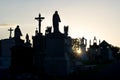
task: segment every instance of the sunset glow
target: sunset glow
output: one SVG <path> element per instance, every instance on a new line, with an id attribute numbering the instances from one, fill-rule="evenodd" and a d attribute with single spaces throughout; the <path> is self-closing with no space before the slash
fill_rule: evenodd
<path id="1" fill-rule="evenodd" d="M 63 32 L 63 29 L 64 25 L 68 25 L 69 27 L 69 36 L 73 37 L 74 38 L 83 37 L 83 36 L 88 39 L 88 43 L 91 38 L 92 40 L 95 35 L 97 39 L 106 40 L 107 42 L 116 46 L 120 46 L 120 39 L 118 35 L 119 33 L 120 35 L 120 14 L 120 0 L 69 0 L 54 0 L 50 1 L 46 0 L 34 0 L 36 1 L 31 0 L 27 1 L 29 0 L 1 0 L 0 5 L 1 14 L 0 15 L 0 25 L 2 24 L 19 24 L 23 34 L 23 36 L 24 38 L 27 32 L 31 37 L 33 36 L 35 32 L 34 32 L 38 25 L 38 22 L 35 20 L 34 19 L 39 13 L 46 18 L 42 21 L 41 28 L 42 32 L 45 33 L 45 30 L 47 26 L 52 26 L 52 16 L 55 10 L 56 11 L 57 10 L 60 16 L 61 20 L 60 27 L 60 31 Z M 9 37 L 8 27 L 4 26 L 4 29 L 0 26 L 0 39 L 8 38 Z M 10 25 L 9 27 L 13 27 L 14 26 Z"/>
<path id="2" fill-rule="evenodd" d="M 77 55 L 80 55 L 81 53 L 81 49 L 79 49 L 76 51 Z"/>

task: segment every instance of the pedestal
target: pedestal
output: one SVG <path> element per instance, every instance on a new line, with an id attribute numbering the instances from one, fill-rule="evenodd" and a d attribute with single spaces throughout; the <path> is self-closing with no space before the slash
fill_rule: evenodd
<path id="1" fill-rule="evenodd" d="M 49 75 L 56 76 L 65 76 L 69 74 L 70 68 L 70 63 L 69 58 L 67 54 L 66 52 L 65 54 L 65 38 L 62 34 L 58 34 L 60 35 L 58 36 L 54 34 L 51 35 L 46 37 L 46 41 L 45 56 L 46 54 L 44 62 L 45 73 Z"/>

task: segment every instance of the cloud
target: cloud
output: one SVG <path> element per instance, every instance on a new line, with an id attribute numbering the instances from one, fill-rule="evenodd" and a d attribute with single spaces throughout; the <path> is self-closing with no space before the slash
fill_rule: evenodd
<path id="1" fill-rule="evenodd" d="M 15 24 L 0 24 L 0 28 L 4 28 L 15 27 L 17 25 Z"/>

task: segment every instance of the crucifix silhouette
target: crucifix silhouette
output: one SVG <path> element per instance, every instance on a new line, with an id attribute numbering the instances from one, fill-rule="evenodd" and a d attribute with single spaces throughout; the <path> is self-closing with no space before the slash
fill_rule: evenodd
<path id="1" fill-rule="evenodd" d="M 41 14 L 39 14 L 39 16 L 34 18 L 38 21 L 39 33 L 41 33 L 41 21 L 46 17 L 41 17 Z"/>
<path id="2" fill-rule="evenodd" d="M 10 35 L 9 38 L 12 38 L 12 33 L 13 29 L 10 27 L 11 28 L 7 30 L 10 31 Z"/>

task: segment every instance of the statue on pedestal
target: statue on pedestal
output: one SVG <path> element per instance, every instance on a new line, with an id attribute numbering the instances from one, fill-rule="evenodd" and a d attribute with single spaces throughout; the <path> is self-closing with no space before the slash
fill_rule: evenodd
<path id="1" fill-rule="evenodd" d="M 18 24 L 16 28 L 15 27 L 14 37 L 18 39 L 20 39 L 20 35 L 21 37 L 22 35 L 21 31 Z"/>
<path id="2" fill-rule="evenodd" d="M 15 29 L 14 33 L 14 37 L 16 45 L 23 45 L 24 43 L 24 41 L 20 39 L 22 38 L 20 38 L 22 35 L 22 33 L 19 27 L 19 25 L 17 25 L 17 27 Z"/>
<path id="3" fill-rule="evenodd" d="M 54 33 L 59 33 L 59 22 L 61 22 L 58 12 L 59 11 L 55 11 L 54 15 L 53 16 L 53 23 Z"/>

